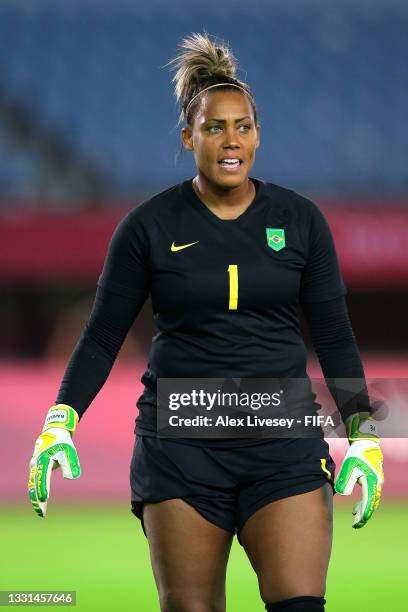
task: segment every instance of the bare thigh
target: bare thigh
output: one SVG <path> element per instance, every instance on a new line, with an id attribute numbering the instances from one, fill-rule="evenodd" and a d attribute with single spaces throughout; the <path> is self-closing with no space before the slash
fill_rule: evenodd
<path id="1" fill-rule="evenodd" d="M 269 603 L 303 595 L 324 596 L 328 566 L 331 552 L 332 536 L 332 488 L 327 482 L 321 487 L 313 491 L 275 501 L 262 507 L 247 520 L 241 532 L 241 541 L 258 578 L 261 597 L 265 603 Z"/>
<path id="2" fill-rule="evenodd" d="M 167 612 L 225 612 L 225 590 L 226 568 L 233 537 L 233 534 L 209 522 L 191 506 L 180 499 L 171 499 L 162 502 L 151 504 L 144 504 L 143 517 L 150 550 L 150 556 L 154 575 L 159 594 L 161 610 Z"/>

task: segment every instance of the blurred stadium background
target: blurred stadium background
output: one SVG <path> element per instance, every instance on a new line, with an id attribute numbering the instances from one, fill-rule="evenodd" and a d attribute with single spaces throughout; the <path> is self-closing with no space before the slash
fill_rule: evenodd
<path id="1" fill-rule="evenodd" d="M 82 421 L 76 440 L 84 475 L 76 482 L 64 481 L 55 473 L 48 518 L 41 522 L 30 509 L 26 497 L 27 464 L 47 408 L 53 403 L 66 363 L 88 317 L 110 234 L 127 211 L 150 195 L 194 175 L 193 159 L 180 152 L 178 117 L 166 64 L 183 36 L 202 29 L 229 41 L 241 67 L 239 76 L 249 81 L 258 102 L 263 138 L 252 175 L 295 189 L 316 201 L 329 218 L 348 290 L 348 304 L 353 325 L 368 377 L 407 378 L 408 234 L 408 70 L 408 4 L 402 0 L 302 0 L 205 1 L 73 0 L 64 3 L 47 0 L 2 0 L 0 7 L 0 260 L 1 312 L 0 379 L 3 432 L 1 485 L 2 567 L 0 589 L 77 589 L 79 610 L 159 610 L 145 541 L 137 520 L 130 514 L 128 475 L 134 437 L 135 402 L 154 325 L 148 302 L 125 343 L 108 381 Z M 405 439 L 383 440 L 387 471 L 383 504 L 372 523 L 357 533 L 351 531 L 351 500 L 336 499 L 335 543 L 328 587 L 328 612 L 406 610 L 408 463 L 408 445 Z M 257 594 L 256 579 L 239 546 L 234 544 L 228 576 L 229 611 L 246 612 L 264 609 Z M 345 442 L 331 441 L 333 455 L 339 463 Z M 321 376 L 309 342 L 311 375 Z"/>

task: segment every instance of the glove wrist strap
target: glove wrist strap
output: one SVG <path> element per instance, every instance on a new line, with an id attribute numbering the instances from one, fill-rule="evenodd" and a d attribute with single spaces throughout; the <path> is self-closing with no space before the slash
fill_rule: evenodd
<path id="1" fill-rule="evenodd" d="M 350 416 L 345 423 L 347 435 L 350 443 L 360 440 L 372 440 L 377 442 L 380 440 L 377 432 L 376 423 L 369 413 L 357 413 Z"/>
<path id="2" fill-rule="evenodd" d="M 57 427 L 65 429 L 71 432 L 74 432 L 78 423 L 79 417 L 76 411 L 70 406 L 63 404 L 58 404 L 51 407 L 48 411 L 42 431 L 43 432 L 52 427 Z"/>

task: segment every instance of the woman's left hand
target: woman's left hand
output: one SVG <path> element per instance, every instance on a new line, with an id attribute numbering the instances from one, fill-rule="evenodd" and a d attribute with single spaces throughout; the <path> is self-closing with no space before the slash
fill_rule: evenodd
<path id="1" fill-rule="evenodd" d="M 346 422 L 346 429 L 350 445 L 335 481 L 335 491 L 341 495 L 350 495 L 357 481 L 362 488 L 362 499 L 356 503 L 353 509 L 353 528 L 360 528 L 364 526 L 380 504 L 381 492 L 384 481 L 383 464 L 383 458 L 375 423 L 371 416 L 366 413 L 358 413 L 349 417 Z"/>

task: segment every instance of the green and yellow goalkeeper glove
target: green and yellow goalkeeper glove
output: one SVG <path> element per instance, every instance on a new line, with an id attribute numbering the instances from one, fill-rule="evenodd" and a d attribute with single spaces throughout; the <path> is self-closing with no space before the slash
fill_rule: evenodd
<path id="1" fill-rule="evenodd" d="M 368 413 L 358 413 L 349 417 L 346 422 L 346 430 L 350 445 L 335 481 L 335 491 L 341 495 L 350 495 L 357 481 L 362 488 L 362 499 L 355 504 L 352 513 L 354 517 L 352 525 L 356 529 L 364 526 L 380 503 L 382 486 L 384 481 L 383 466 L 383 457 L 378 438 L 375 422 Z"/>
<path id="2" fill-rule="evenodd" d="M 61 466 L 63 478 L 75 479 L 80 476 L 81 470 L 76 449 L 72 441 L 72 434 L 76 429 L 79 418 L 77 413 L 71 406 L 59 404 L 49 408 L 41 435 L 36 440 L 34 451 L 29 467 L 29 475 L 28 490 L 30 499 L 36 513 L 41 517 L 45 517 L 49 496 L 51 471 Z"/>

